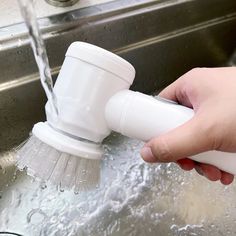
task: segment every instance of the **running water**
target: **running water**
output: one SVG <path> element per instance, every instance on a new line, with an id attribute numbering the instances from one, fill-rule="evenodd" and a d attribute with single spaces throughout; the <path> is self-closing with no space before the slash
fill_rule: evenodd
<path id="1" fill-rule="evenodd" d="M 39 71 L 41 82 L 42 85 L 44 89 L 49 102 L 55 114 L 57 115 L 58 113 L 56 98 L 56 97 L 53 91 L 53 82 L 52 78 L 48 59 L 47 54 L 42 36 L 39 29 L 35 12 L 34 4 L 35 0 L 18 0 L 18 2 L 20 6 L 22 15 L 25 21 L 25 23 L 28 29 L 31 42 L 31 44 Z"/>

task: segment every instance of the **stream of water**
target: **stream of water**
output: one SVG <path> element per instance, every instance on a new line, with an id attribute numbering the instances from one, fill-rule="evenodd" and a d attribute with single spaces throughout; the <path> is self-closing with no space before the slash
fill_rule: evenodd
<path id="1" fill-rule="evenodd" d="M 25 21 L 25 23 L 28 29 L 31 42 L 31 44 L 39 71 L 41 83 L 44 89 L 49 102 L 54 113 L 54 114 L 58 114 L 57 104 L 56 97 L 53 91 L 53 82 L 50 69 L 48 58 L 46 50 L 42 36 L 38 25 L 35 11 L 34 6 L 34 0 L 18 0 L 22 15 Z"/>

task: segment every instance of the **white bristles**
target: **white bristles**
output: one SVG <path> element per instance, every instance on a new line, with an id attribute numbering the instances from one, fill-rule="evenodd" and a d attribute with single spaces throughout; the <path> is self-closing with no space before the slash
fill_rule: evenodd
<path id="1" fill-rule="evenodd" d="M 29 139 L 17 152 L 17 165 L 20 170 L 26 169 L 29 175 L 51 183 L 58 186 L 62 189 L 74 189 L 75 192 L 77 192 L 90 189 L 94 187 L 99 183 L 100 169 L 100 160 L 93 160 L 75 156 L 65 153 L 58 151 L 52 147 L 42 142 L 36 137 L 33 134 Z"/>

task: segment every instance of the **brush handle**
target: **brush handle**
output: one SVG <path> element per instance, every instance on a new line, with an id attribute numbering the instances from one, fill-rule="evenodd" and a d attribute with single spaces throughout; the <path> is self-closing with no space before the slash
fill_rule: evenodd
<path id="1" fill-rule="evenodd" d="M 183 124 L 189 120 L 194 116 L 194 111 L 191 109 L 161 98 L 156 98 L 141 93 L 128 90 L 124 90 L 114 95 L 108 102 L 106 106 L 105 115 L 109 128 L 126 136 L 146 141 L 165 133 Z M 217 151 L 209 151 L 190 157 L 194 160 L 203 163 L 214 165 L 220 169 L 235 175 L 236 173 L 236 154 Z"/>

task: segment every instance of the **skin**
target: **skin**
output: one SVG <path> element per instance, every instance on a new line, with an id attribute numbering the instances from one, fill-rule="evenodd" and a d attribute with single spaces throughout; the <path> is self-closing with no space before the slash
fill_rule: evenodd
<path id="1" fill-rule="evenodd" d="M 211 165 L 198 163 L 187 158 L 191 156 L 206 151 L 215 150 L 229 152 L 236 152 L 236 67 L 227 67 L 223 68 L 196 68 L 183 75 L 177 80 L 162 91 L 159 96 L 178 102 L 178 103 L 194 109 L 195 115 L 192 119 L 181 126 L 165 134 L 151 140 L 141 149 L 141 155 L 146 162 L 175 162 L 184 170 L 188 171 L 194 169 L 200 174 L 212 181 L 221 181 L 221 183 L 227 185 L 233 182 L 234 176 L 219 169 Z"/>

